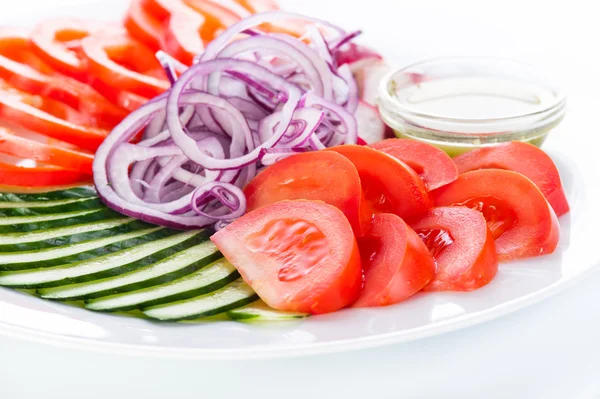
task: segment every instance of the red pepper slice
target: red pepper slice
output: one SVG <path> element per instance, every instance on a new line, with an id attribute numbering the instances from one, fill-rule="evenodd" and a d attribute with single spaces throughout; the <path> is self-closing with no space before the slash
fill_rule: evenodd
<path id="1" fill-rule="evenodd" d="M 130 37 L 126 32 L 122 32 L 105 35 L 94 35 L 85 38 L 81 41 L 83 53 L 89 62 L 89 71 L 91 76 L 117 89 L 131 92 L 149 98 L 153 97 L 165 91 L 170 87 L 164 71 L 152 51 L 142 43 Z"/>
<path id="2" fill-rule="evenodd" d="M 90 177 L 77 171 L 67 169 L 55 166 L 40 164 L 32 160 L 20 158 L 2 154 L 0 157 L 0 185 L 35 187 L 40 187 L 77 184 L 86 184 L 90 182 Z"/>
<path id="3" fill-rule="evenodd" d="M 95 151 L 107 135 L 109 131 L 94 126 L 94 121 L 87 116 L 82 114 L 60 102 L 38 95 L 31 95 L 20 91 L 9 86 L 5 82 L 0 82 L 0 118 L 4 118 L 18 125 L 36 132 L 42 132 L 51 137 L 77 145 L 88 150 Z"/>

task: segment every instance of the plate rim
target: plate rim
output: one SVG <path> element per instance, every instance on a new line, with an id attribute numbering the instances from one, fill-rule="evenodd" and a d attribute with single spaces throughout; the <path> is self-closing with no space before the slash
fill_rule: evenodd
<path id="1" fill-rule="evenodd" d="M 542 289 L 502 303 L 492 308 L 447 319 L 431 325 L 426 325 L 405 331 L 390 332 L 373 336 L 339 340 L 328 342 L 270 347 L 262 345 L 246 348 L 224 349 L 205 349 L 178 347 L 166 347 L 108 342 L 38 331 L 5 323 L 0 320 L 0 337 L 4 336 L 34 343 L 45 344 L 87 352 L 152 358 L 206 360 L 234 360 L 287 358 L 304 357 L 362 350 L 409 342 L 441 335 L 488 322 L 515 312 L 540 302 L 562 292 L 588 276 L 600 271 L 600 262 L 591 265 L 582 272 L 567 279 L 558 281 Z"/>

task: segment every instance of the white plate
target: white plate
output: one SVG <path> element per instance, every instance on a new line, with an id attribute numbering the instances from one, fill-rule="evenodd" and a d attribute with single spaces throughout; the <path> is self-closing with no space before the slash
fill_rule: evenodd
<path id="1" fill-rule="evenodd" d="M 265 325 L 253 325 L 231 322 L 196 324 L 160 324 L 137 319 L 95 313 L 39 299 L 7 289 L 0 289 L 0 333 L 33 340 L 78 347 L 88 350 L 114 351 L 157 356 L 207 358 L 269 357 L 313 354 L 363 348 L 417 339 L 446 332 L 492 319 L 524 307 L 556 293 L 589 272 L 600 263 L 600 253 L 596 247 L 600 213 L 596 208 L 600 202 L 600 168 L 596 163 L 594 147 L 587 136 L 587 145 L 569 138 L 567 132 L 581 136 L 591 124 L 594 108 L 590 106 L 589 98 L 572 96 L 568 115 L 558 133 L 551 136 L 544 148 L 553 156 L 561 172 L 573 212 L 560 219 L 562 236 L 558 250 L 552 255 L 501 265 L 498 275 L 488 286 L 471 293 L 439 293 L 421 294 L 403 303 L 385 308 L 349 310 L 296 322 Z M 61 14 L 89 15 L 91 11 L 74 7 Z"/>

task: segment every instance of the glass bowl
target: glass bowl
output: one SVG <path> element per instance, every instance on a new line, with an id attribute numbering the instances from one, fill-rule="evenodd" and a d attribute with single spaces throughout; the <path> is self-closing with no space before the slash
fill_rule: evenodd
<path id="1" fill-rule="evenodd" d="M 488 57 L 462 57 L 438 59 L 417 63 L 390 73 L 382 80 L 378 95 L 379 110 L 383 119 L 395 132 L 398 137 L 415 139 L 429 143 L 441 148 L 453 156 L 475 148 L 515 140 L 525 141 L 538 146 L 542 144 L 549 132 L 559 125 L 565 114 L 566 98 L 560 87 L 543 75 L 540 70 L 530 65 L 510 60 Z"/>

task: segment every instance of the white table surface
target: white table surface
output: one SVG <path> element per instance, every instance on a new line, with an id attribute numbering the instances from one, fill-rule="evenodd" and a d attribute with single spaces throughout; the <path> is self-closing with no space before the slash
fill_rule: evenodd
<path id="1" fill-rule="evenodd" d="M 557 296 L 518 312 L 484 324 L 441 336 L 405 344 L 347 353 L 291 359 L 256 361 L 206 361 L 153 359 L 93 353 L 28 342 L 19 339 L 0 337 L 0 399 L 59 398 L 63 399 L 130 398 L 316 398 L 369 398 L 592 399 L 600 399 L 600 271 Z M 537 63 L 562 76 L 572 98 L 571 114 L 589 120 L 589 130 L 560 134 L 573 134 L 576 140 L 599 143 L 597 115 L 600 111 L 599 47 L 600 29 L 593 1 L 463 0 L 281 0 L 286 7 L 332 20 L 351 28 L 364 28 L 364 41 L 376 47 L 396 63 L 407 63 L 436 56 L 459 55 L 500 55 Z M 89 15 L 109 19 L 126 8 L 128 0 L 1 0 L 0 24 L 26 24 L 49 15 L 79 15 L 83 9 Z M 590 226 L 591 234 L 598 230 Z"/>

